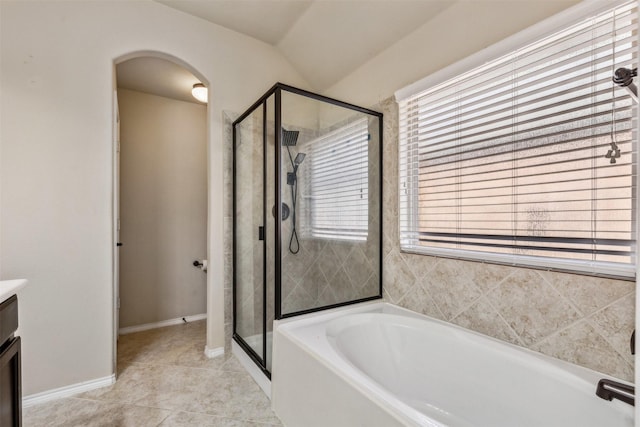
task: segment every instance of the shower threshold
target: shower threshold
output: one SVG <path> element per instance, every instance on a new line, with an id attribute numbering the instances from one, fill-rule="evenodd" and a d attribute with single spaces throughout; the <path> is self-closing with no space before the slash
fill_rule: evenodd
<path id="1" fill-rule="evenodd" d="M 236 356 L 243 367 L 256 382 L 268 398 L 271 399 L 271 381 L 254 361 L 235 340 L 232 340 L 232 353 Z M 262 343 L 262 334 L 258 334 L 245 338 L 246 343 L 254 349 Z M 267 354 L 272 355 L 272 332 L 267 332 Z M 269 360 L 269 368 L 271 364 Z"/>

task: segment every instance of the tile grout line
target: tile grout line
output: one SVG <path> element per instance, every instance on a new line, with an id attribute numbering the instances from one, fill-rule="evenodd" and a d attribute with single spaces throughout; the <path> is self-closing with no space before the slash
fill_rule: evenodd
<path id="1" fill-rule="evenodd" d="M 493 303 L 490 298 L 485 296 L 485 299 L 489 305 L 495 312 L 501 321 L 507 326 L 508 330 L 512 332 L 518 341 L 518 345 L 524 348 L 531 349 L 527 347 L 522 338 L 512 326 L 504 317 L 502 314 Z M 497 285 L 496 287 L 492 289 L 497 289 Z"/>
<path id="2" fill-rule="evenodd" d="M 608 336 L 592 318 L 597 314 L 600 313 L 616 304 L 624 299 L 632 297 L 635 293 L 635 290 L 615 300 L 614 301 L 598 310 L 595 311 L 585 318 L 585 319 L 594 329 L 613 349 L 617 354 L 619 354 L 626 363 L 631 365 L 632 369 L 635 366 L 627 359 L 628 355 L 620 352 L 616 345 L 609 340 Z M 631 350 L 628 347 L 627 350 Z M 629 335 L 629 340 L 631 338 Z"/>

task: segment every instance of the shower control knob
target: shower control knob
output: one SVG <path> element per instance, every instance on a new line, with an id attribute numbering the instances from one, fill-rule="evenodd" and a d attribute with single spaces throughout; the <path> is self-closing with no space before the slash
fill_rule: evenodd
<path id="1" fill-rule="evenodd" d="M 289 206 L 285 203 L 283 202 L 281 205 L 281 211 L 282 221 L 283 221 L 287 220 L 290 214 L 290 210 Z M 276 206 L 274 205 L 272 209 L 272 214 L 275 219 L 276 216 Z"/>

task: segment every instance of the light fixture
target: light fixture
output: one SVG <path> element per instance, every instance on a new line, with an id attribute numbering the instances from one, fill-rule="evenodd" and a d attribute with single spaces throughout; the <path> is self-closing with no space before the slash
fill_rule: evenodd
<path id="1" fill-rule="evenodd" d="M 207 103 L 208 99 L 208 89 L 201 83 L 197 83 L 193 85 L 192 92 L 193 97 L 197 99 L 199 101 L 205 103 Z"/>

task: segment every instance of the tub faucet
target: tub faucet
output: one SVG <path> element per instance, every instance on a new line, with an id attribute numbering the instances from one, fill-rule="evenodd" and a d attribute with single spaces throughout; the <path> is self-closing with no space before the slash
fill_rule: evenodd
<path id="1" fill-rule="evenodd" d="M 601 398 L 607 400 L 612 401 L 614 398 L 622 401 L 628 404 L 635 406 L 635 387 L 607 379 L 601 379 L 598 383 L 596 391 L 596 395 Z M 631 355 L 635 354 L 635 331 L 634 329 L 630 341 L 630 345 Z"/>

